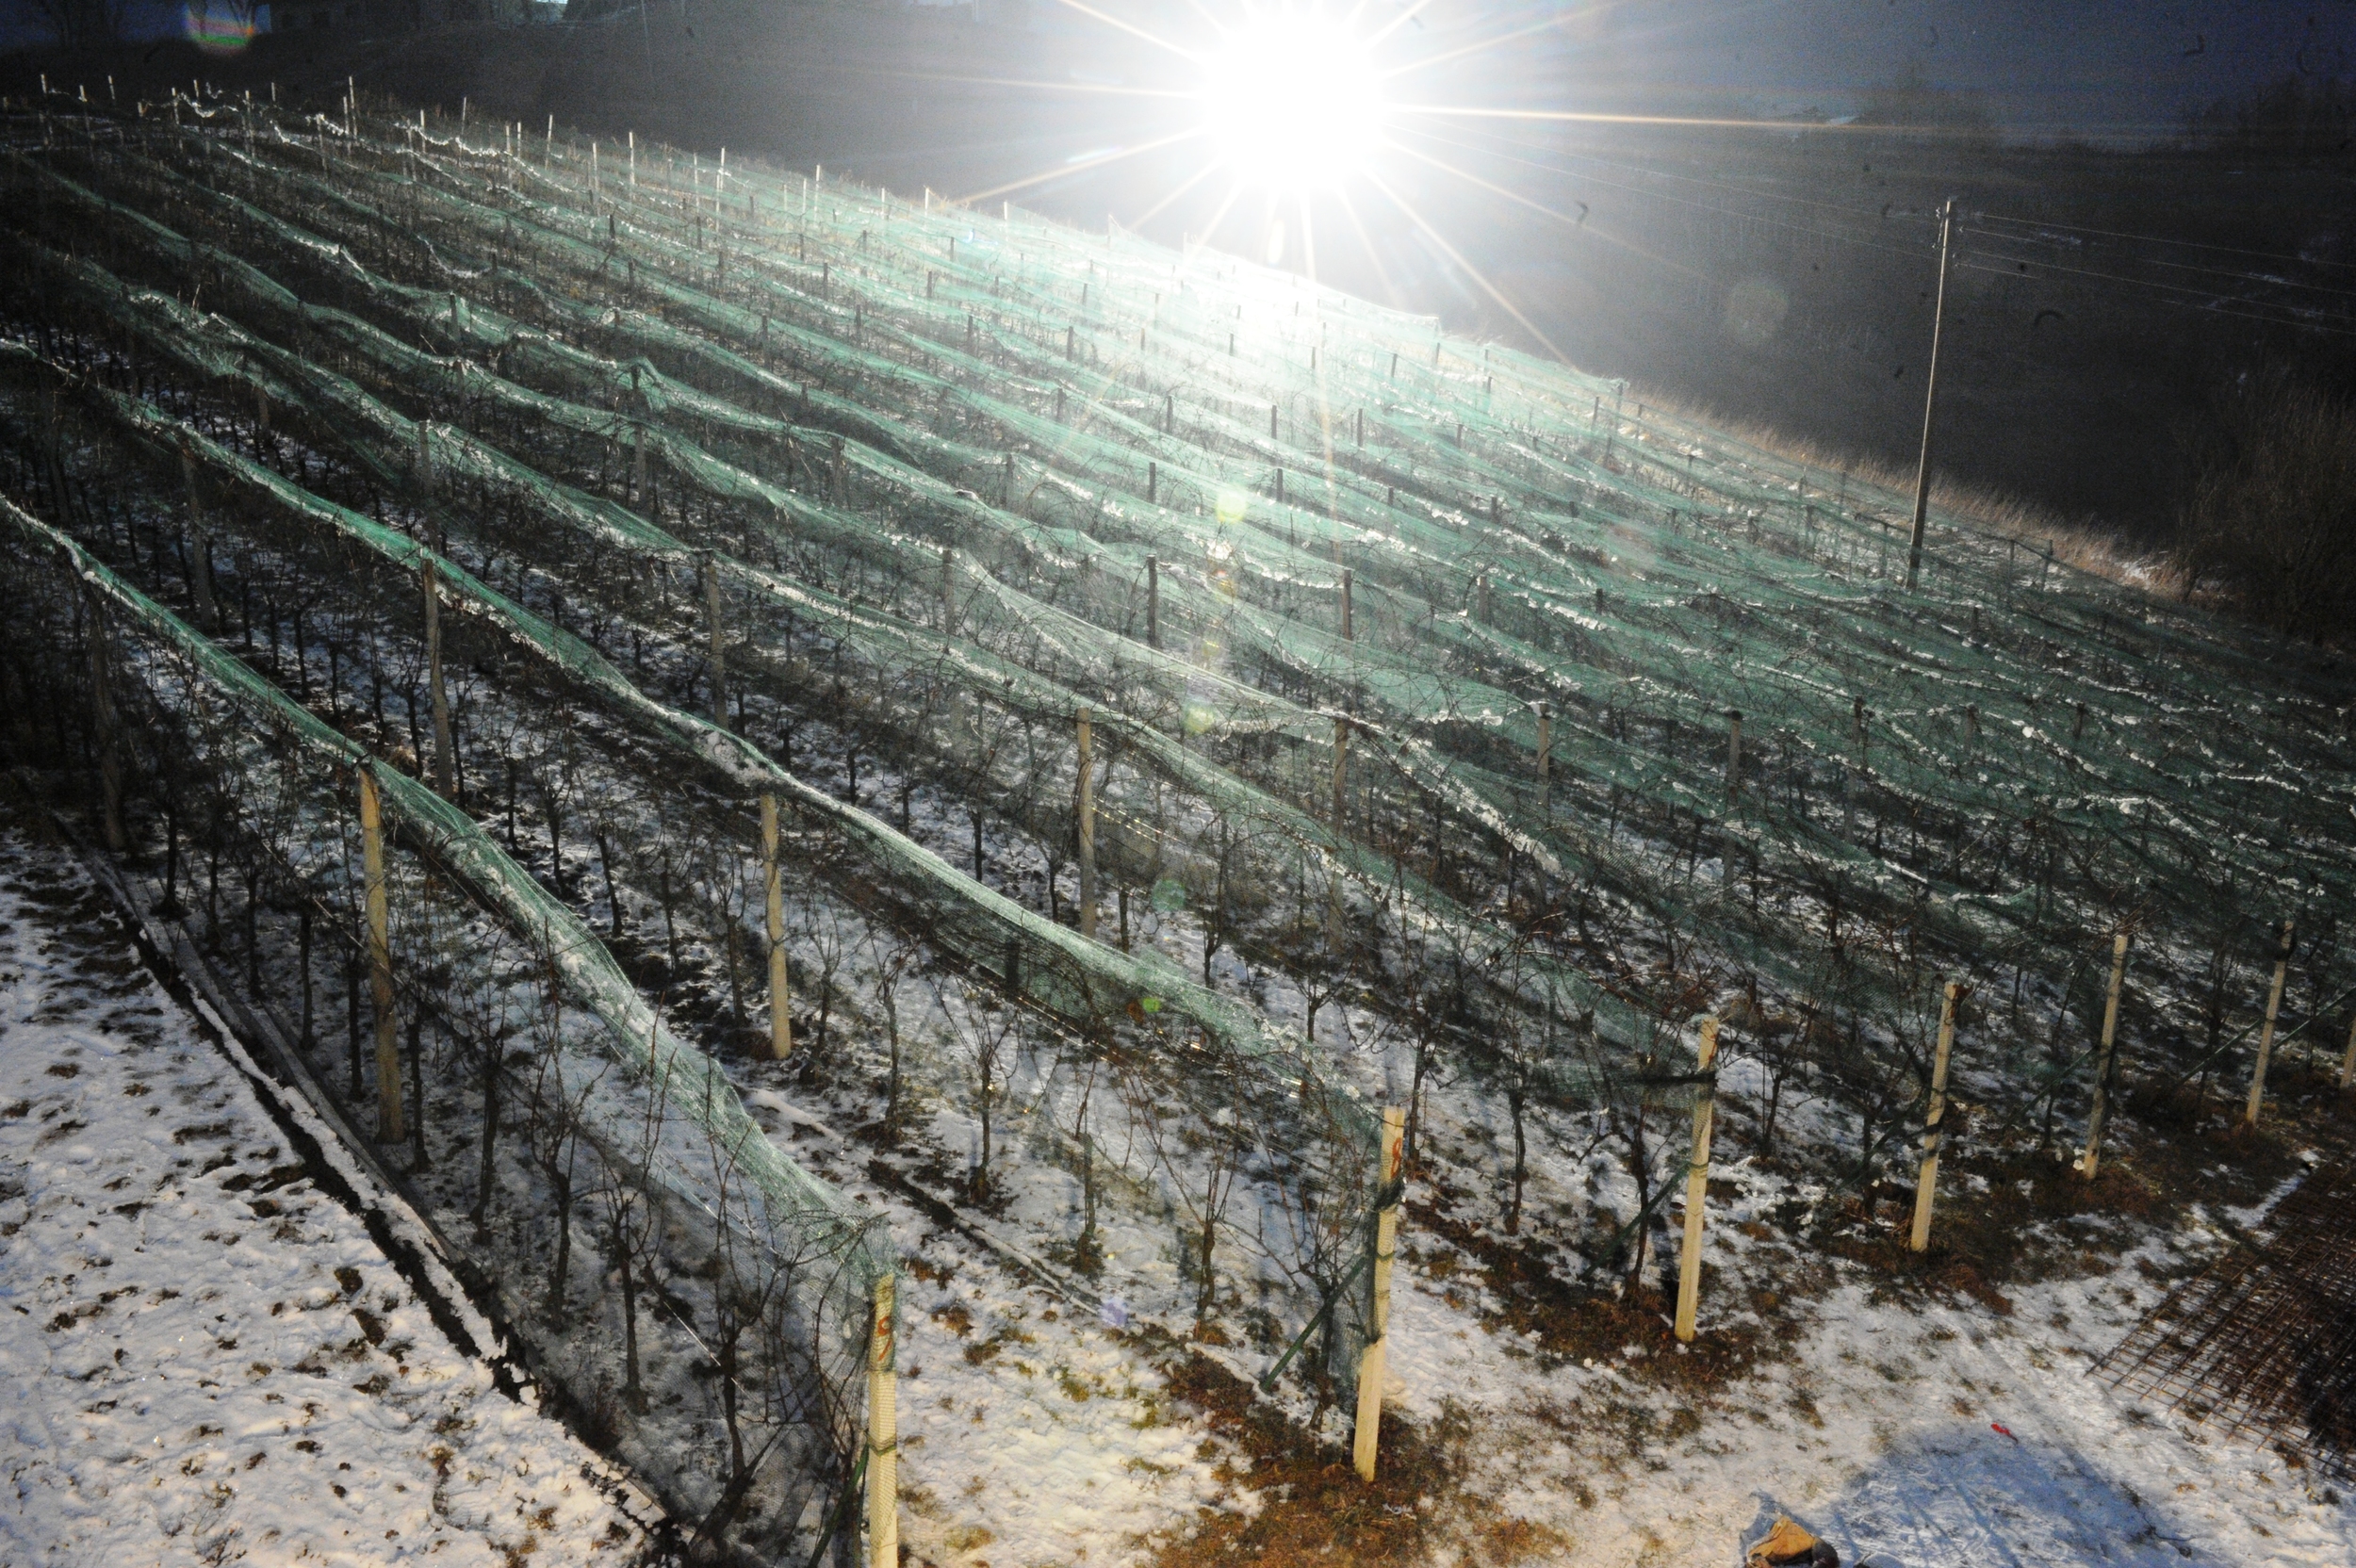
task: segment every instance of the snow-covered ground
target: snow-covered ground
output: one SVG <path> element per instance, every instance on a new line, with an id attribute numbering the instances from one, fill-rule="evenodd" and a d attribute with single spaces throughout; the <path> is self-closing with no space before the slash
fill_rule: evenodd
<path id="1" fill-rule="evenodd" d="M 356 1216 L 313 1186 L 231 1058 L 143 972 L 70 857 L 0 836 L 0 1561 L 395 1560 L 618 1562 L 639 1555 L 644 1511 L 598 1459 L 452 1347 Z M 1515 1329 L 1470 1257 L 1411 1221 L 1397 1279 L 1392 1407 L 1421 1434 L 1451 1433 L 1450 1494 L 1413 1500 L 1431 1560 L 1731 1565 L 1741 1542 L 1787 1511 L 1858 1562 L 1882 1568 L 2356 1561 L 2356 1511 L 2312 1471 L 2113 1393 L 2087 1366 L 2221 1239 L 2204 1218 L 2035 1283 L 2008 1283 L 2011 1312 L 1886 1281 L 1864 1266 L 1828 1259 L 1777 1304 L 1742 1293 L 1797 1265 L 1770 1218 L 1815 1191 L 1736 1156 L 1720 1165 L 1702 1333 L 1757 1335 L 1763 1352 L 1725 1383 L 1695 1389 L 1661 1364 L 1665 1338 L 1571 1357 Z M 783 1114 L 784 1072 L 747 1098 L 799 1156 L 891 1217 L 903 1255 L 903 1535 L 916 1562 L 960 1568 L 1141 1562 L 1186 1538 L 1204 1510 L 1246 1515 L 1301 1506 L 1282 1483 L 1261 1491 L 1234 1435 L 1170 1388 L 1170 1341 L 1115 1328 L 1091 1307 L 1058 1299 L 873 1178 L 874 1151 L 808 1113 Z M 1542 1156 L 1532 1167 L 1532 1214 L 1566 1213 L 1586 1174 Z M 1019 1201 L 998 1218 L 962 1215 L 1036 1250 L 1054 1231 Z M 1134 1219 L 1106 1214 L 1108 1251 L 1153 1250 Z M 1472 1135 L 1436 1119 L 1435 1140 Z"/>
<path id="2" fill-rule="evenodd" d="M 231 1059 L 142 967 L 71 857 L 0 830 L 0 1563 L 363 1562 L 622 1563 L 640 1554 L 646 1503 L 553 1419 L 499 1391 L 486 1365 L 455 1348 L 354 1213 L 315 1185 Z"/>
<path id="3" fill-rule="evenodd" d="M 1642 1346 L 1543 1371 L 1533 1344 L 1472 1324 L 1422 1268 L 1400 1270 L 1391 1355 L 1402 1409 L 1434 1421 L 1450 1406 L 1476 1413 L 1466 1483 L 1502 1516 L 1528 1520 L 1546 1545 L 1531 1560 L 1604 1564 L 1735 1564 L 1738 1547 L 1785 1511 L 1868 1568 L 1978 1568 L 2101 1563 L 2356 1563 L 2356 1511 L 2329 1481 L 2247 1439 L 2230 1439 L 2114 1390 L 2088 1370 L 2167 1291 L 2135 1266 L 2175 1276 L 2223 1240 L 2197 1213 L 2191 1226 L 2073 1278 L 2009 1287 L 2011 1313 L 1914 1287 L 1892 1293 L 1865 1267 L 1827 1262 L 1829 1287 L 1797 1309 L 1798 1337 L 1748 1373 L 1697 1401 L 1644 1362 L 1661 1352 Z M 1734 1215 L 1769 1209 L 1789 1191 L 1779 1179 L 1736 1165 Z M 1748 1240 L 1727 1226 L 1705 1256 L 1755 1282 L 1789 1268 L 1734 1265 L 1732 1247 Z M 1703 1338 L 1757 1322 L 1739 1300 L 1705 1301 Z"/>

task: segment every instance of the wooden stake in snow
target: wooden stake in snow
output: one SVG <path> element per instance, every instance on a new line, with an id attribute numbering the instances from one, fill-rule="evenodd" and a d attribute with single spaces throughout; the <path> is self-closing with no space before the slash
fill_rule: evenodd
<path id="1" fill-rule="evenodd" d="M 1372 1266 L 1372 1301 L 1368 1341 L 1361 1354 L 1358 1375 L 1358 1400 L 1353 1452 L 1356 1470 L 1363 1481 L 1371 1483 L 1375 1473 L 1383 1385 L 1386 1380 L 1386 1336 L 1393 1263 L 1397 1249 L 1404 1107 L 1393 1106 L 1384 1108 L 1379 1149 L 1378 1169 L 1383 1205 L 1378 1211 Z"/>
<path id="2" fill-rule="evenodd" d="M 1346 837 L 1348 748 L 1348 719 L 1336 716 L 1333 727 L 1332 826 L 1337 840 Z M 1338 954 L 1342 946 L 1342 901 L 1338 874 L 1329 874 L 1328 945 Z"/>
<path id="3" fill-rule="evenodd" d="M 699 561 L 705 592 L 708 627 L 708 643 L 713 724 L 723 729 L 728 728 L 724 634 L 723 628 L 719 574 L 713 555 L 705 551 Z"/>
<path id="4" fill-rule="evenodd" d="M 2079 1167 L 2090 1182 L 2098 1173 L 2102 1131 L 2115 1054 L 2115 1043 L 2124 970 L 2130 942 L 2129 934 L 2123 930 L 2115 935 L 2113 965 L 2108 988 L 2099 1054 L 2097 1078 L 2093 1089 L 2086 1141 Z"/>
<path id="5" fill-rule="evenodd" d="M 358 772 L 364 862 L 366 913 L 375 1024 L 375 1054 L 379 1103 L 378 1141 L 396 1144 L 405 1137 L 398 1054 L 389 939 L 389 921 L 379 794 L 372 774 L 364 766 Z"/>
<path id="6" fill-rule="evenodd" d="M 429 690 L 434 736 L 433 765 L 435 790 L 447 799 L 455 799 L 452 736 L 442 659 L 439 617 L 437 567 L 430 556 L 423 564 L 421 575 L 424 597 L 424 621 Z"/>
<path id="7" fill-rule="evenodd" d="M 1917 1252 L 1926 1250 L 1934 1204 L 1938 1168 L 1942 1137 L 1940 1123 L 1943 1116 L 1944 1095 L 1953 1043 L 1956 1007 L 1965 989 L 1960 982 L 1949 981 L 1944 988 L 1922 1146 L 1923 1152 L 1920 1171 L 1909 1249 Z"/>
<path id="8" fill-rule="evenodd" d="M 205 524 L 195 458 L 192 449 L 184 443 L 181 449 L 182 466 L 188 511 L 190 542 L 189 571 L 191 591 L 199 628 L 209 632 L 216 629 L 216 615 L 211 580 L 209 542 Z"/>
<path id="9" fill-rule="evenodd" d="M 1730 709 L 1726 711 L 1729 727 L 1726 780 L 1727 795 L 1731 798 L 1741 793 L 1742 748 L 1742 715 L 1740 710 Z"/>
<path id="10" fill-rule="evenodd" d="M 1714 1015 L 1701 1022 L 1696 1071 L 1705 1077 L 1695 1086 L 1691 1154 L 1686 1193 L 1678 1298 L 1675 1324 L 1675 1334 L 1681 1343 L 1694 1339 L 1700 1279 L 1705 1210 L 1710 1144 L 1714 1119 L 1714 1063 L 1720 1021 Z"/>
<path id="11" fill-rule="evenodd" d="M 2273 976 L 2246 1108 L 2245 1123 L 2254 1128 L 2259 1121 L 2266 1075 L 2282 996 L 2284 988 L 2288 958 L 2292 951 L 2294 936 L 2293 923 L 2286 920 L 2282 924 L 2280 953 Z"/>
<path id="12" fill-rule="evenodd" d="M 1075 801 L 1079 890 L 1079 930 L 1084 938 L 1093 939 L 1096 933 L 1097 908 L 1095 849 L 1095 819 L 1092 769 L 1092 728 L 1088 708 L 1080 706 L 1076 719 L 1077 760 Z"/>
<path id="13" fill-rule="evenodd" d="M 866 1482 L 868 1495 L 870 1568 L 898 1568 L 896 1471 L 896 1355 L 894 1332 L 894 1275 L 885 1273 L 875 1283 L 869 1365 L 869 1449 Z"/>
<path id="14" fill-rule="evenodd" d="M 790 984 L 786 961 L 777 798 L 773 792 L 760 796 L 761 842 L 763 856 L 770 1000 L 770 1029 L 773 1058 L 784 1060 L 791 1053 Z"/>
<path id="15" fill-rule="evenodd" d="M 1351 569 L 1344 568 L 1340 575 L 1339 605 L 1340 616 L 1340 634 L 1345 641 L 1354 640 L 1353 620 L 1353 575 Z"/>
<path id="16" fill-rule="evenodd" d="M 102 825 L 105 842 L 111 853 L 122 854 L 126 846 L 122 809 L 122 775 L 116 710 L 111 693 L 106 619 L 94 595 L 90 600 L 87 642 L 91 683 L 91 721 L 98 755 Z"/>
<path id="17" fill-rule="evenodd" d="M 2349 1086 L 2352 1074 L 2356 1074 L 2356 1019 L 2351 1019 L 2348 1044 L 2337 1084 L 2338 1091 L 2345 1092 Z"/>
<path id="18" fill-rule="evenodd" d="M 1146 621 L 1146 639 L 1150 647 L 1160 648 L 1158 629 L 1158 563 L 1155 557 L 1149 555 L 1146 564 L 1147 590 Z"/>

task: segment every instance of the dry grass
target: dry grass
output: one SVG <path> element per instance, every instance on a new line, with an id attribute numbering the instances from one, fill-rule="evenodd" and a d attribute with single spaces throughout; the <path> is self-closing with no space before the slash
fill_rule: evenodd
<path id="1" fill-rule="evenodd" d="M 1232 1491 L 1249 1488 L 1259 1494 L 1261 1508 L 1250 1517 L 1223 1510 L 1202 1509 L 1184 1533 L 1162 1534 L 1147 1542 L 1157 1568 L 1197 1568 L 1248 1561 L 1268 1568 L 1309 1568 L 1310 1564 L 1402 1565 L 1425 1563 L 1442 1536 L 1440 1516 L 1462 1508 L 1464 1450 L 1473 1425 L 1468 1415 L 1454 1410 L 1428 1429 L 1393 1411 L 1384 1413 L 1381 1463 L 1372 1486 L 1360 1482 L 1347 1450 L 1313 1440 L 1235 1374 L 1194 1350 L 1166 1339 L 1158 1345 L 1170 1392 L 1199 1413 L 1215 1435 L 1246 1462 L 1223 1462 L 1218 1478 Z"/>
<path id="2" fill-rule="evenodd" d="M 2160 595 L 2178 595 L 2183 589 L 2182 573 L 2166 552 L 2139 546 L 2090 520 L 2073 523 L 2031 499 L 1988 487 L 1963 483 L 1935 471 L 1930 494 L 1934 514 L 1944 513 L 1985 533 L 2016 540 L 2041 552 L 2050 544 L 2056 561 L 2108 580 Z M 1828 446 L 1648 388 L 1630 387 L 1629 405 L 1643 404 L 1649 419 L 1656 412 L 1750 446 L 1777 460 L 1823 471 L 1823 488 L 1837 488 L 1837 476 L 1846 476 L 1850 495 L 1885 513 L 1910 517 L 1915 476 L 1912 469 Z"/>
<path id="3" fill-rule="evenodd" d="M 2108 1269 L 2118 1255 L 2147 1234 L 2178 1231 L 2196 1203 L 2211 1210 L 2253 1204 L 2300 1168 L 2298 1150 L 2345 1147 L 2348 1127 L 2338 1110 L 2312 1097 L 2276 1107 L 2271 1122 L 2256 1130 L 2217 1124 L 2214 1101 L 2205 1116 L 2189 1115 L 2184 1100 L 2165 1107 L 2139 1101 L 2135 1133 L 2111 1139 L 2097 1179 L 2089 1184 L 2072 1168 L 2073 1150 L 2060 1159 L 2027 1137 L 1950 1157 L 1942 1165 L 1932 1247 L 1919 1256 L 1906 1250 L 1913 1201 L 1912 1186 L 1892 1180 L 1880 1183 L 1836 1216 L 1826 1250 L 1873 1269 L 1895 1284 L 1906 1279 L 1968 1296 L 1999 1314 L 2012 1309 L 2000 1288 Z"/>

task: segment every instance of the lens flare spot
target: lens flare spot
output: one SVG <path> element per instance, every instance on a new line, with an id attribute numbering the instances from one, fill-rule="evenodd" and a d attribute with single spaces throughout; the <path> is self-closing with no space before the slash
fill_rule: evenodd
<path id="1" fill-rule="evenodd" d="M 1726 310 L 1726 325 L 1730 335 L 1746 348 L 1762 348 L 1775 337 L 1790 309 L 1789 296 L 1782 286 L 1768 279 L 1749 279 L 1737 284 L 1730 292 Z"/>
<path id="2" fill-rule="evenodd" d="M 1231 526 L 1242 522 L 1249 512 L 1249 494 L 1239 489 L 1226 486 L 1219 492 L 1216 501 L 1216 516 L 1220 525 Z"/>
<path id="3" fill-rule="evenodd" d="M 207 55 L 234 56 L 248 47 L 255 34 L 254 8 L 240 8 L 213 0 L 193 0 L 183 8 L 182 25 L 184 36 Z"/>

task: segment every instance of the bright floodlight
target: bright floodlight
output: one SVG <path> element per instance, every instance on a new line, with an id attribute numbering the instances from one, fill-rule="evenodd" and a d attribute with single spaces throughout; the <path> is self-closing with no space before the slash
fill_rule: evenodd
<path id="1" fill-rule="evenodd" d="M 1381 79 L 1364 44 L 1336 20 L 1293 12 L 1255 18 L 1225 39 L 1207 59 L 1203 95 L 1208 130 L 1224 163 L 1245 181 L 1276 189 L 1301 191 L 1335 185 L 1363 166 L 1382 139 L 1383 102 Z"/>

